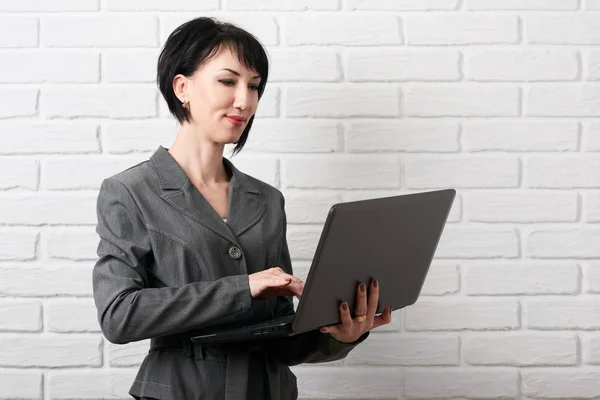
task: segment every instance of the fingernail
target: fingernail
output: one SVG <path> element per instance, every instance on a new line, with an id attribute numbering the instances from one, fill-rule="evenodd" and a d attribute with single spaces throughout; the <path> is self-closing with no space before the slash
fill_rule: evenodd
<path id="1" fill-rule="evenodd" d="M 326 331 L 323 327 L 322 329 L 321 327 L 320 332 L 325 333 Z"/>
<path id="2" fill-rule="evenodd" d="M 366 285 L 363 283 L 362 282 L 359 286 L 359 290 L 362 292 L 365 292 L 366 290 Z"/>
<path id="3" fill-rule="evenodd" d="M 373 280 L 373 287 L 377 288 L 378 286 L 378 282 L 377 280 Z"/>
<path id="4" fill-rule="evenodd" d="M 348 310 L 348 304 L 344 302 L 343 304 L 342 302 L 342 308 L 344 311 Z"/>

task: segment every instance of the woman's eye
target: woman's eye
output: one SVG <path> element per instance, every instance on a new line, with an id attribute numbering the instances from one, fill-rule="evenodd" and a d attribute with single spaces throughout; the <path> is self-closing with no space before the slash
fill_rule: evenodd
<path id="1" fill-rule="evenodd" d="M 227 86 L 235 85 L 235 82 L 231 80 L 219 80 L 219 82 L 220 82 Z M 250 86 L 251 90 L 256 91 L 258 91 L 259 87 L 255 85 L 251 85 L 253 86 Z"/>

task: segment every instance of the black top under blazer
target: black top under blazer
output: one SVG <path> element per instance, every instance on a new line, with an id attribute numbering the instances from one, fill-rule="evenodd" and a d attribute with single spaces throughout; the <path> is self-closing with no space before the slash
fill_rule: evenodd
<path id="1" fill-rule="evenodd" d="M 167 149 L 160 146 L 149 159 L 104 180 L 97 201 L 98 258 L 93 270 L 93 289 L 98 318 L 104 336 L 112 343 L 123 344 L 150 338 L 150 348 L 129 391 L 134 398 L 149 397 L 167 400 L 269 398 L 273 400 L 297 399 L 298 393 L 296 378 L 288 366 L 304 363 L 326 362 L 341 359 L 368 336 L 368 332 L 355 343 L 344 344 L 317 330 L 286 338 L 236 345 L 206 347 L 191 344 L 189 338 L 194 332 L 220 324 L 228 325 L 252 322 L 294 313 L 292 297 L 275 297 L 268 300 L 251 299 L 248 275 L 277 265 L 293 275 L 286 235 L 286 218 L 283 195 L 279 190 L 236 169 L 230 161 L 223 157 L 224 165 L 230 175 L 227 223 L 223 220 L 195 187 Z"/>

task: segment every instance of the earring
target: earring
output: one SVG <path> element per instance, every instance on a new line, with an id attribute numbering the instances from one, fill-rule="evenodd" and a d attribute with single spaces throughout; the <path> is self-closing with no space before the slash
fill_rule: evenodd
<path id="1" fill-rule="evenodd" d="M 185 100 L 182 102 L 182 106 L 185 110 L 186 109 L 189 107 L 189 101 Z"/>

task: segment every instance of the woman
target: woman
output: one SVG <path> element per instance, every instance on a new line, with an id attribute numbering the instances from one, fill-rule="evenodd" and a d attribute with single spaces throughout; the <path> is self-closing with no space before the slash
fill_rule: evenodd
<path id="1" fill-rule="evenodd" d="M 129 392 L 134 398 L 179 399 L 297 399 L 296 379 L 289 366 L 301 363 L 333 361 L 345 357 L 352 348 L 365 339 L 372 328 L 391 322 L 391 309 L 375 316 L 379 291 L 375 282 L 359 285 L 354 319 L 346 302 L 340 304 L 341 323 L 289 338 L 232 345 L 200 346 L 189 341 L 195 332 L 218 325 L 231 326 L 294 313 L 292 296 L 301 296 L 304 282 L 293 276 L 286 236 L 286 220 L 283 195 L 276 188 L 242 173 L 223 157 L 225 143 L 236 143 L 234 153 L 240 152 L 247 138 L 258 103 L 267 83 L 268 63 L 264 49 L 251 34 L 235 26 L 199 17 L 182 25 L 169 36 L 159 57 L 157 81 L 171 112 L 181 123 L 175 142 L 168 150 L 161 146 L 149 159 L 103 181 L 98 198 L 98 259 L 93 272 L 94 296 L 102 331 L 109 341 L 120 344 L 151 338 L 151 345 Z"/>

